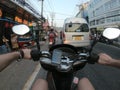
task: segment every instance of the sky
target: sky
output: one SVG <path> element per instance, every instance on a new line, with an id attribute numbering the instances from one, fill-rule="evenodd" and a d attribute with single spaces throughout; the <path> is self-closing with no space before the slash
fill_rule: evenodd
<path id="1" fill-rule="evenodd" d="M 47 19 L 48 19 L 51 26 L 52 22 L 52 17 L 53 19 L 53 25 L 58 27 L 62 27 L 65 19 L 70 17 L 74 17 L 77 13 L 79 10 L 78 5 L 80 5 L 80 4 L 91 0 L 44 0 L 43 5 L 43 16 Z M 34 6 L 34 8 L 37 12 L 41 14 L 41 0 L 28 0 L 28 1 L 33 8 Z"/>

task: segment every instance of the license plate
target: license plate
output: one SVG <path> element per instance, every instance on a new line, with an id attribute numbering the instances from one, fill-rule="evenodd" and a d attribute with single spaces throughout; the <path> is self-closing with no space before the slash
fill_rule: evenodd
<path id="1" fill-rule="evenodd" d="M 73 40 L 83 40 L 83 36 L 73 36 Z"/>

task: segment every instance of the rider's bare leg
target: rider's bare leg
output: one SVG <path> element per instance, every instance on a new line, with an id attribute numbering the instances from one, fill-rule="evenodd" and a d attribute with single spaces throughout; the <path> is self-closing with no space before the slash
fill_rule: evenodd
<path id="1" fill-rule="evenodd" d="M 95 90 L 95 89 L 91 83 L 87 78 L 84 78 L 80 79 L 80 80 L 78 84 L 78 90 Z"/>
<path id="2" fill-rule="evenodd" d="M 48 84 L 46 80 L 42 79 L 38 79 L 35 83 L 32 88 L 32 90 L 48 90 Z"/>

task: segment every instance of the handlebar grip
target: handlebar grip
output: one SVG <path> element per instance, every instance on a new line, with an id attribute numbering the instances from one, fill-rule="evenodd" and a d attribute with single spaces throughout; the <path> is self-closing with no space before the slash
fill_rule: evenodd
<path id="1" fill-rule="evenodd" d="M 96 62 L 98 62 L 99 56 L 98 54 L 92 53 L 91 54 L 89 58 L 88 56 L 88 63 L 93 64 Z"/>
<path id="2" fill-rule="evenodd" d="M 31 56 L 33 60 L 34 61 L 38 61 L 40 57 L 40 54 L 39 50 L 35 49 L 33 49 L 30 54 L 31 54 Z"/>

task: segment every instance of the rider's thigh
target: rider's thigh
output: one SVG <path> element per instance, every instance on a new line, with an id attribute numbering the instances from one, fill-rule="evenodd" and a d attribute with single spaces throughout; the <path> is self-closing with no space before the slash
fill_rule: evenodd
<path id="1" fill-rule="evenodd" d="M 38 79 L 34 84 L 32 88 L 32 90 L 48 90 L 48 84 L 46 80 L 42 79 Z"/>
<path id="2" fill-rule="evenodd" d="M 78 84 L 78 90 L 95 90 L 95 89 L 91 83 L 87 78 L 84 78 L 80 79 L 80 80 Z"/>

